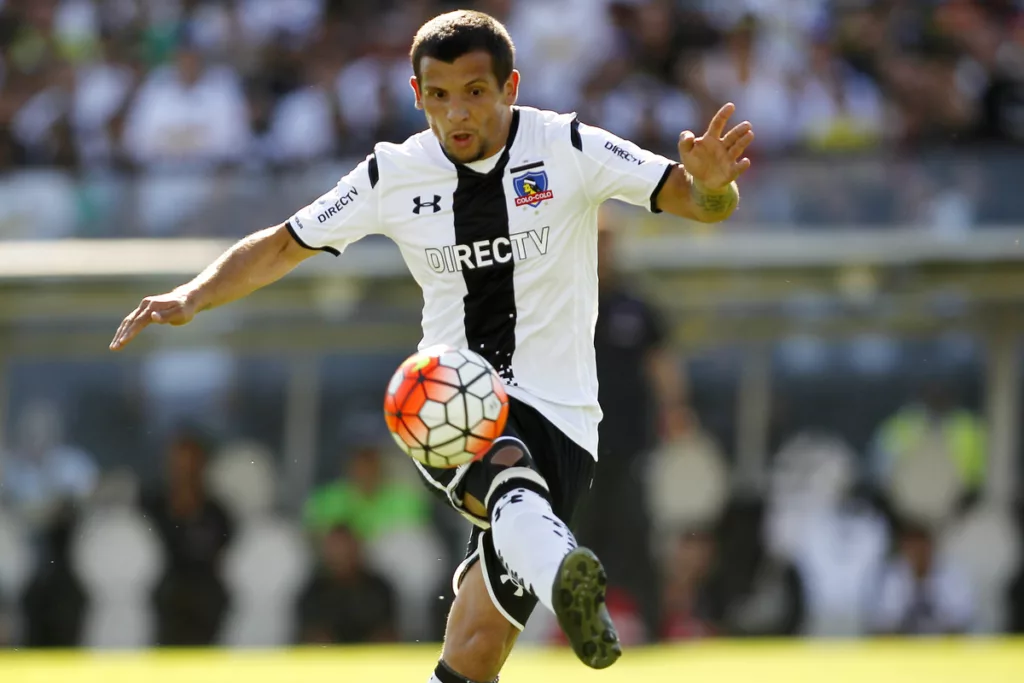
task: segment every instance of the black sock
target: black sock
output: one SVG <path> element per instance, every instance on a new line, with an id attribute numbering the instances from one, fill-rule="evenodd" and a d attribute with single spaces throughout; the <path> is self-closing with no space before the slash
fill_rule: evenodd
<path id="1" fill-rule="evenodd" d="M 431 683 L 435 680 L 439 683 L 478 683 L 457 673 L 442 660 L 438 664 L 434 672 L 434 676 Z M 495 678 L 492 683 L 497 683 L 499 678 Z"/>

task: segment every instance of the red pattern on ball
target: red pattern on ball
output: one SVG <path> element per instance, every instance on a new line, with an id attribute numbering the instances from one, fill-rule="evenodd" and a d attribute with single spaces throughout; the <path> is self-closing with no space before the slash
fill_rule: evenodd
<path id="1" fill-rule="evenodd" d="M 463 385 L 457 369 L 440 364 L 439 358 L 442 353 L 455 351 L 449 350 L 414 354 L 400 365 L 390 383 L 384 399 L 385 420 L 389 430 L 410 448 L 424 449 L 431 454 L 429 443 L 430 430 L 418 414 L 428 399 L 445 404 L 453 400 L 457 400 Z M 465 454 L 472 456 L 470 461 L 478 460 L 485 455 L 494 440 L 504 432 L 508 415 L 508 397 L 500 379 L 492 370 L 492 385 L 494 396 L 500 401 L 500 409 L 496 420 L 483 419 L 475 425 L 468 425 L 469 432 L 466 436 Z M 467 459 L 463 458 L 451 466 L 465 463 Z M 474 362 L 487 362 L 475 357 Z M 481 367 L 481 373 L 487 371 Z M 474 372 L 476 378 L 481 376 Z"/>

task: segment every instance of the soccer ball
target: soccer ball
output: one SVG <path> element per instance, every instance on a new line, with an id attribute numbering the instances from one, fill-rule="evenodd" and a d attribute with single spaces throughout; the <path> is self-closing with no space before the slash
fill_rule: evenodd
<path id="1" fill-rule="evenodd" d="M 491 365 L 480 355 L 467 349 L 438 346 L 426 349 L 411 356 L 400 365 L 388 384 L 384 404 L 385 420 L 395 442 L 409 456 L 424 465 L 437 468 L 454 468 L 481 458 L 495 439 L 503 433 L 508 415 L 508 398 L 501 380 Z"/>

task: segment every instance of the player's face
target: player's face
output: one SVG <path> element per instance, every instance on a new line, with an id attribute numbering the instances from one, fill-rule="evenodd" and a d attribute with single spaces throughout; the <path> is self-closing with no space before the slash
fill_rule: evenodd
<path id="1" fill-rule="evenodd" d="M 411 84 L 416 96 L 416 106 L 424 111 L 428 124 L 441 143 L 449 157 L 461 163 L 468 163 L 489 157 L 498 152 L 506 142 L 511 119 L 511 107 L 516 101 L 519 79 L 519 72 L 514 72 L 505 84 L 499 84 L 493 72 L 491 55 L 482 51 L 465 54 L 450 64 L 427 56 L 420 61 L 420 79 L 412 78 Z"/>

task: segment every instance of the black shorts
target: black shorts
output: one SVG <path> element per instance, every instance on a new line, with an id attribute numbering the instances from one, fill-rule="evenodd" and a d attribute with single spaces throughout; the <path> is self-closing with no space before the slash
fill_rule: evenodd
<path id="1" fill-rule="evenodd" d="M 439 469 L 416 465 L 429 488 L 464 516 L 474 525 L 469 538 L 466 555 L 453 576 L 453 589 L 457 595 L 462 580 L 471 567 L 480 560 L 489 594 L 496 608 L 518 629 L 522 630 L 537 603 L 537 598 L 527 591 L 508 574 L 494 548 L 489 521 L 475 517 L 461 507 L 464 492 L 468 492 L 480 501 L 484 501 L 490 484 L 487 468 L 476 462 L 454 469 Z M 502 436 L 518 439 L 524 444 L 532 457 L 537 470 L 547 483 L 553 512 L 575 532 L 574 518 L 584 494 L 589 490 L 593 480 L 595 465 L 594 457 L 562 432 L 532 407 L 510 397 L 508 422 Z"/>

